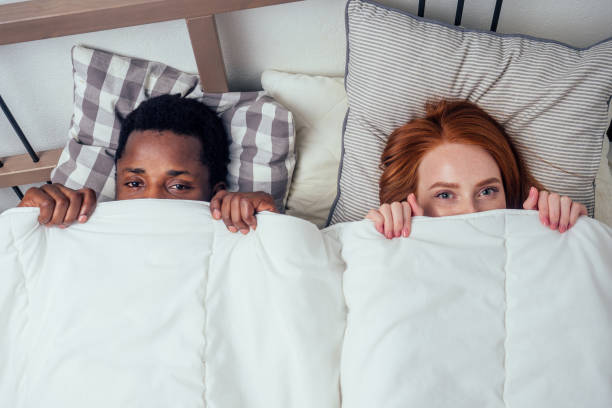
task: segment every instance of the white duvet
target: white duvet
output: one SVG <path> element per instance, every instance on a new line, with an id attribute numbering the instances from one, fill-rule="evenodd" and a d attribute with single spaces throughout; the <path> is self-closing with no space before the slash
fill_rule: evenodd
<path id="1" fill-rule="evenodd" d="M 543 228 L 534 212 L 506 210 L 437 219 L 415 218 L 411 238 L 385 240 L 368 221 L 340 224 L 320 232 L 314 225 L 291 217 L 272 214 L 259 214 L 257 231 L 246 236 L 228 233 L 222 222 L 212 221 L 206 203 L 166 200 L 138 200 L 100 204 L 90 222 L 63 230 L 37 226 L 37 209 L 11 209 L 0 216 L 0 407 L 267 407 L 539 407 L 612 407 L 612 231 L 602 224 L 584 217 L 565 235 Z"/>

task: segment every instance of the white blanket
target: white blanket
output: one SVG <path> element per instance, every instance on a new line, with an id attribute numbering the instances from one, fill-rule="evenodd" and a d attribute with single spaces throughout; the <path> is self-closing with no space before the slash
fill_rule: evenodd
<path id="1" fill-rule="evenodd" d="M 385 240 L 368 221 L 338 225 L 321 232 L 309 223 L 291 217 L 272 214 L 259 214 L 257 231 L 244 236 L 227 232 L 222 222 L 212 221 L 206 203 L 165 200 L 139 200 L 100 204 L 89 223 L 64 229 L 38 227 L 36 209 L 13 209 L 0 215 L 0 407 L 322 407 L 373 407 L 612 407 L 612 230 L 584 217 L 566 235 L 544 229 L 533 212 L 508 210 L 437 219 L 415 218 L 411 238 Z"/>

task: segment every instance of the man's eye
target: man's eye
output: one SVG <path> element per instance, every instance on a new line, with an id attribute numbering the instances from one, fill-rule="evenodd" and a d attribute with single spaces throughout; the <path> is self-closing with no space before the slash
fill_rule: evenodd
<path id="1" fill-rule="evenodd" d="M 137 188 L 141 186 L 141 183 L 137 181 L 131 181 L 126 183 L 125 182 L 125 186 L 129 187 L 130 188 Z"/>
<path id="2" fill-rule="evenodd" d="M 451 197 L 451 193 L 447 192 L 441 192 L 436 195 L 437 198 L 446 199 L 452 198 Z"/>
<path id="3" fill-rule="evenodd" d="M 170 187 L 170 188 L 181 191 L 186 190 L 192 189 L 191 188 L 191 187 L 187 185 L 183 184 L 175 184 L 171 186 Z"/>

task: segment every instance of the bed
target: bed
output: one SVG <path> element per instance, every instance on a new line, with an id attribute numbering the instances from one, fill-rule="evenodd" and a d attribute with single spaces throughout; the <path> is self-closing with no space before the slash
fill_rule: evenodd
<path id="1" fill-rule="evenodd" d="M 540 227 L 535 211 L 501 210 L 452 217 L 415 219 L 411 240 L 384 240 L 367 221 L 360 221 L 360 210 L 339 203 L 338 180 L 354 176 L 356 192 L 346 187 L 346 179 L 342 194 L 363 194 L 368 205 L 374 205 L 367 187 L 344 166 L 352 160 L 339 141 L 342 131 L 349 149 L 364 142 L 375 153 L 371 140 L 347 140 L 361 133 L 357 125 L 365 123 L 371 134 L 405 119 L 388 107 L 422 97 L 411 81 L 394 97 L 360 98 L 390 87 L 383 76 L 359 82 L 359 75 L 377 69 L 359 59 L 368 52 L 356 37 L 349 37 L 349 62 L 345 79 L 267 71 L 262 78 L 265 94 L 259 93 L 228 93 L 212 14 L 283 1 L 167 1 L 27 2 L 0 7 L 0 40 L 4 43 L 186 17 L 200 75 L 172 71 L 172 89 L 203 100 L 230 123 L 252 111 L 250 103 L 270 107 L 271 118 L 283 117 L 282 135 L 288 141 L 281 180 L 285 188 L 274 193 L 288 215 L 261 214 L 257 231 L 244 237 L 230 233 L 210 218 L 208 203 L 160 200 L 113 201 L 110 194 L 87 223 L 64 230 L 40 227 L 36 221 L 37 209 L 11 209 L 0 216 L 0 406 L 371 407 L 609 407 L 612 404 L 612 230 L 605 224 L 583 216 L 569 236 Z M 588 50 L 570 50 L 562 44 L 543 44 L 535 39 L 469 31 L 409 15 L 367 0 L 350 0 L 347 5 L 349 35 L 362 35 L 367 45 L 387 27 L 392 34 L 399 32 L 393 24 L 417 26 L 396 43 L 423 42 L 421 36 L 433 31 L 450 42 L 473 36 L 473 41 L 524 41 L 525 45 L 567 54 L 567 58 L 583 58 Z M 113 152 L 111 132 L 86 134 L 76 128 L 81 150 L 91 152 L 92 163 L 106 160 L 106 171 L 71 172 L 71 160 L 87 167 L 86 158 L 71 157 L 69 148 L 39 153 L 34 165 L 29 154 L 5 159 L 0 171 L 0 186 L 14 186 L 61 177 L 98 183 L 101 197 L 111 191 L 112 171 L 107 168 Z M 593 182 L 602 153 L 601 142 L 610 122 L 605 94 L 592 97 L 596 124 L 588 133 L 587 166 L 576 159 L 577 186 L 586 203 L 596 199 Z M 72 50 L 76 78 L 92 61 L 112 61 L 121 72 L 139 63 L 133 58 L 78 46 Z M 504 83 L 503 73 L 489 83 L 485 72 L 478 82 L 487 85 L 479 101 L 500 100 L 496 84 Z M 509 115 L 510 126 L 526 129 L 531 116 Z M 345 115 L 349 105 L 354 114 L 371 110 L 386 120 L 374 124 L 371 117 Z M 562 166 L 537 165 L 555 182 Z M 249 188 L 274 185 L 271 171 Z M 491 29 L 495 30 L 501 12 L 501 0 L 496 1 Z M 589 57 L 576 64 L 601 71 L 600 59 L 591 67 Z M 83 16 L 84 26 L 73 26 L 70 17 L 76 12 Z M 391 65 L 377 60 L 376 67 L 383 67 L 396 85 Z M 75 82 L 75 95 L 86 92 L 88 81 Z M 108 106 L 99 103 L 98 110 L 115 111 L 112 89 Z M 457 3 L 455 26 L 462 20 L 463 1 Z M 136 104 L 146 88 L 146 79 L 132 101 Z M 147 65 L 156 72 L 169 72 L 167 66 Z M 241 188 L 242 173 L 236 172 L 234 185 Z M 422 53 L 421 65 L 431 62 L 427 58 L 435 53 Z M 376 87 L 361 89 L 363 82 L 374 83 Z M 421 17 L 425 11 L 425 1 L 417 9 Z M 393 50 L 400 60 L 405 49 Z M 267 107 L 255 112 L 266 118 Z M 512 62 L 503 71 L 513 73 Z M 574 92 L 559 88 L 560 95 Z M 206 92 L 193 86 L 201 82 Z M 603 89 L 589 82 L 583 86 Z"/>

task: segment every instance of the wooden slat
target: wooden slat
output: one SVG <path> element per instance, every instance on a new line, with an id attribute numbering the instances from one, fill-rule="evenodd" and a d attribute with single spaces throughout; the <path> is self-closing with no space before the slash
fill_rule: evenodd
<path id="1" fill-rule="evenodd" d="M 178 19 L 191 18 L 238 10 L 292 2 L 300 0 L 32 0 L 23 2 L 0 5 L 0 45 L 110 29 Z"/>
<path id="2" fill-rule="evenodd" d="M 34 164 L 28 154 L 2 158 L 3 165 L 0 169 L 0 188 L 4 188 L 13 186 L 30 184 L 50 180 L 50 173 L 57 164 L 63 148 L 38 153 L 40 161 Z"/>
<path id="3" fill-rule="evenodd" d="M 214 16 L 210 15 L 193 19 L 187 19 L 187 25 L 202 87 L 207 92 L 228 92 L 228 87 L 227 80 L 223 58 L 216 27 Z"/>

